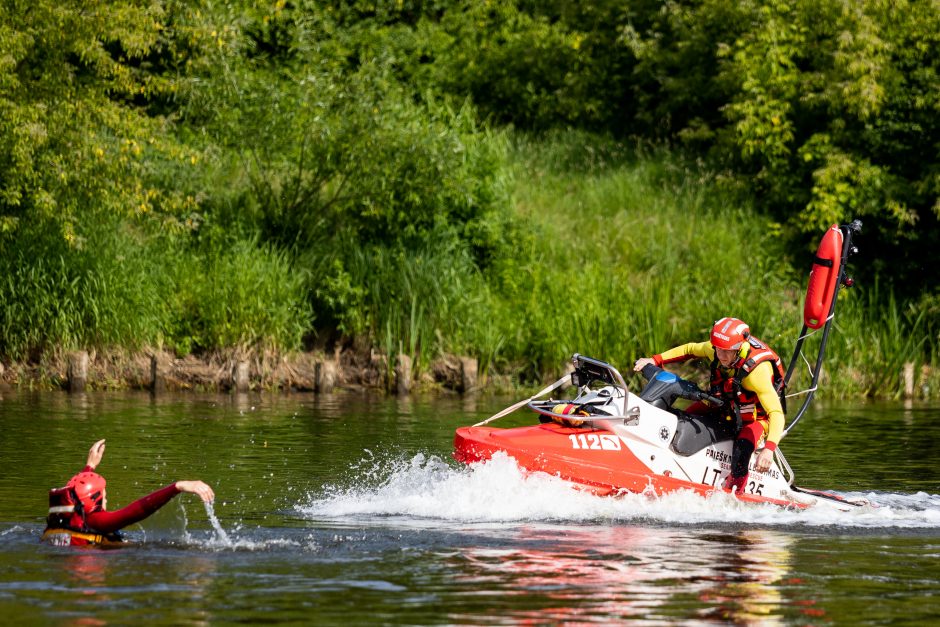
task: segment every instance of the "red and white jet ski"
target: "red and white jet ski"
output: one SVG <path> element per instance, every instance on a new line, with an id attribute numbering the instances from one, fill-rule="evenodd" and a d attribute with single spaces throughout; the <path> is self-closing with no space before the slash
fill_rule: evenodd
<path id="1" fill-rule="evenodd" d="M 731 452 L 735 435 L 733 429 L 716 425 L 672 407 L 678 398 L 721 404 L 693 384 L 657 367 L 648 365 L 642 373 L 649 381 L 639 394 L 631 393 L 618 370 L 606 362 L 575 354 L 570 381 L 578 390 L 571 400 L 537 400 L 569 382 L 569 374 L 532 397 L 503 410 L 486 421 L 456 430 L 454 458 L 465 463 L 482 462 L 501 452 L 507 454 L 526 470 L 544 472 L 568 480 L 602 496 L 627 492 L 659 494 L 688 489 L 704 496 L 722 488 L 723 481 L 730 473 Z M 804 308 L 804 325 L 792 361 L 797 359 L 809 328 L 825 327 L 807 399 L 785 433 L 802 417 L 815 391 L 839 285 L 851 285 L 852 281 L 844 276 L 844 260 L 854 250 L 850 237 L 861 229 L 857 220 L 848 226 L 830 228 L 819 248 L 809 283 L 813 300 Z M 753 465 L 758 451 L 753 454 L 746 490 L 736 495 L 743 501 L 801 508 L 823 504 L 848 509 L 868 503 L 826 492 L 795 487 L 793 471 L 778 446 L 771 469 L 759 473 Z M 493 428 L 485 425 L 526 405 L 539 415 L 540 424 L 513 428 Z M 826 264 L 826 257 L 837 256 L 831 264 Z M 820 298 L 819 291 L 829 291 Z"/>

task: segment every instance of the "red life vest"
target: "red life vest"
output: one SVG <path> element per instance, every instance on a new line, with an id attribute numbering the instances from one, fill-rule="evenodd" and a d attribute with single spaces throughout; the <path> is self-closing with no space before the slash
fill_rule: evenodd
<path id="1" fill-rule="evenodd" d="M 123 543 L 123 538 L 119 532 L 103 534 L 89 528 L 86 523 L 83 507 L 74 489 L 67 486 L 60 488 L 56 488 L 49 491 L 49 512 L 47 518 L 47 525 L 42 536 L 41 540 L 57 546 L 85 546 L 89 545 L 112 546 Z"/>
<path id="2" fill-rule="evenodd" d="M 742 422 L 751 422 L 768 418 L 766 411 L 760 403 L 756 393 L 744 388 L 741 383 L 758 365 L 766 361 L 773 361 L 773 387 L 780 398 L 782 408 L 785 412 L 785 371 L 782 360 L 773 349 L 754 337 L 749 337 L 747 341 L 750 347 L 746 355 L 740 358 L 732 365 L 733 375 L 729 376 L 721 366 L 716 356 L 711 365 L 711 389 L 713 394 L 722 398 L 733 412 L 739 414 Z"/>

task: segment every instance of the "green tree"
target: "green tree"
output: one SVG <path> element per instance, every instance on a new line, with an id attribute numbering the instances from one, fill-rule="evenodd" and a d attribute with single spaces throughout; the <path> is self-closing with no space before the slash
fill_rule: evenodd
<path id="1" fill-rule="evenodd" d="M 912 276 L 927 260 L 926 252 L 938 243 L 940 115 L 940 83 L 936 50 L 940 41 L 940 8 L 936 3 L 868 1 L 850 4 L 834 1 L 775 0 L 771 2 L 736 2 L 708 0 L 700 3 L 668 3 L 644 31 L 632 30 L 631 44 L 641 59 L 638 84 L 652 89 L 660 119 L 673 114 L 671 133 L 699 149 L 707 150 L 745 181 L 773 216 L 810 237 L 832 223 L 859 216 L 867 221 L 866 238 L 902 262 L 891 270 L 895 277 Z M 701 109 L 697 116 L 688 115 L 689 94 L 706 94 L 693 100 Z"/>
<path id="2" fill-rule="evenodd" d="M 149 102 L 170 97 L 176 87 L 173 77 L 152 71 L 154 58 L 168 55 L 164 3 L 94 2 L 79 5 L 49 1 L 21 2 L 13 0 L 0 7 L 0 166 L 0 227 L 9 236 L 21 220 L 49 221 L 72 244 L 80 247 L 83 238 L 77 225 L 84 216 L 100 211 L 150 219 L 180 227 L 196 204 L 185 188 L 155 185 L 154 174 L 156 169 L 185 170 L 201 159 L 200 153 L 176 140 L 166 129 L 173 121 L 165 115 L 152 115 L 146 110 Z"/>

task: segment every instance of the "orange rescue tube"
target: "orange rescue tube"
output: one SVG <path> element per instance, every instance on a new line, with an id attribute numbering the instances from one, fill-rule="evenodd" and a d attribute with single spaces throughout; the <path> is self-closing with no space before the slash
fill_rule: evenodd
<path id="1" fill-rule="evenodd" d="M 824 325 L 829 314 L 840 274 L 840 267 L 843 242 L 843 234 L 837 225 L 833 225 L 823 237 L 818 247 L 811 271 L 807 289 L 804 307 L 804 323 L 808 328 L 817 329 Z"/>

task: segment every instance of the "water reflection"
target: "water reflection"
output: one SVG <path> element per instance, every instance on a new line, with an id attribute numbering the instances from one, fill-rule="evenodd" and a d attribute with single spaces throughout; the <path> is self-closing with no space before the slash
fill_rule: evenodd
<path id="1" fill-rule="evenodd" d="M 201 553 L 170 551 L 140 552 L 140 546 L 109 550 L 91 549 L 63 552 L 61 564 L 67 587 L 75 596 L 63 596 L 60 609 L 67 613 L 83 614 L 67 622 L 73 625 L 102 625 L 111 623 L 122 606 L 130 604 L 148 605 L 147 599 L 158 591 L 176 590 L 180 602 L 209 598 L 212 594 L 218 572 L 218 560 Z M 211 618 L 211 613 L 202 608 L 189 607 L 185 621 L 189 624 L 206 624 Z M 129 560 L 146 562 L 147 569 L 138 571 L 131 566 Z M 70 606 L 70 597 L 75 606 Z"/>
<path id="2" fill-rule="evenodd" d="M 453 558 L 460 582 L 477 589 L 528 597 L 528 603 L 510 602 L 511 606 L 529 605 L 535 608 L 512 611 L 512 622 L 578 621 L 613 617 L 668 621 L 683 607 L 682 615 L 703 620 L 718 620 L 738 625 L 775 625 L 783 623 L 784 603 L 780 588 L 790 570 L 793 536 L 762 530 L 738 530 L 725 533 L 624 526 L 582 529 L 523 529 L 521 548 L 474 547 Z"/>
<path id="3" fill-rule="evenodd" d="M 79 552 L 69 552 L 65 554 L 65 571 L 71 579 L 75 587 L 81 594 L 89 596 L 98 595 L 106 585 L 108 580 L 108 559 L 100 550 L 84 550 Z M 107 600 L 107 595 L 101 593 L 101 598 Z"/>
<path id="4" fill-rule="evenodd" d="M 721 541 L 725 545 L 724 558 L 724 571 L 712 576 L 711 585 L 699 594 L 699 600 L 708 604 L 708 608 L 702 612 L 702 616 L 742 625 L 772 625 L 781 624 L 782 596 L 778 584 L 783 581 L 790 567 L 792 537 L 762 530 L 743 530 L 727 536 Z"/>
<path id="5" fill-rule="evenodd" d="M 475 415 L 479 410 L 479 405 L 480 399 L 478 393 L 472 392 L 463 396 L 461 404 L 464 413 L 471 415 Z"/>
<path id="6" fill-rule="evenodd" d="M 235 410 L 237 411 L 239 415 L 243 415 L 251 411 L 253 406 L 251 396 L 247 393 L 236 393 L 231 396 L 231 401 Z"/>

